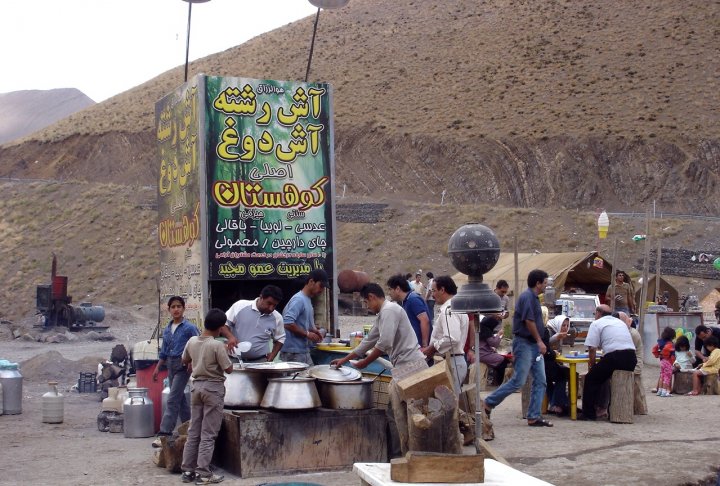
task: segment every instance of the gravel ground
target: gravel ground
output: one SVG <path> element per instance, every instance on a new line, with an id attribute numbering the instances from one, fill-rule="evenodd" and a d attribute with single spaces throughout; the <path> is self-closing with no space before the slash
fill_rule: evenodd
<path id="1" fill-rule="evenodd" d="M 554 428 L 528 428 L 520 413 L 520 393 L 513 394 L 494 411 L 492 416 L 496 438 L 490 445 L 517 469 L 557 485 L 585 483 L 611 485 L 646 485 L 713 484 L 720 461 L 714 415 L 720 405 L 720 396 L 660 398 L 648 392 L 649 416 L 635 416 L 635 424 L 622 425 L 605 422 L 575 422 L 565 418 L 556 419 Z M 41 423 L 41 397 L 48 389 L 45 378 L 39 374 L 25 380 L 22 414 L 0 416 L 4 452 L 0 456 L 0 484 L 65 484 L 84 485 L 107 484 L 178 484 L 180 478 L 156 467 L 151 460 L 151 439 L 127 439 L 121 434 L 102 433 L 97 430 L 96 419 L 101 407 L 95 394 L 79 394 L 69 389 L 77 378 L 76 369 L 69 367 L 66 376 L 59 380 L 65 397 L 65 420 L 62 424 L 50 425 Z M 0 340 L 0 357 L 20 362 L 46 355 L 68 367 L 68 362 L 88 363 L 88 357 L 107 356 L 116 342 L 77 341 L 72 343 L 46 343 Z M 358 484 L 358 477 L 350 471 L 292 476 L 292 481 L 301 481 L 328 486 Z M 114 333 L 123 336 L 122 342 L 146 339 L 152 332 L 153 320 L 118 323 Z M 373 317 L 340 317 L 340 328 L 343 337 L 373 321 Z M 289 481 L 288 477 L 241 479 L 227 474 L 225 484 L 256 485 Z M 657 366 L 646 366 L 644 379 L 646 388 L 650 388 L 660 374 Z"/>

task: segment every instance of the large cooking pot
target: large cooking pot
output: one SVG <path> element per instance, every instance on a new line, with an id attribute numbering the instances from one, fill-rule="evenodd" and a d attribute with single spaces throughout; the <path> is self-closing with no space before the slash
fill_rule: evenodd
<path id="1" fill-rule="evenodd" d="M 270 378 L 261 403 L 261 407 L 282 410 L 302 410 L 320 407 L 321 403 L 315 383 L 315 379 L 308 377 L 294 376 L 290 377 Z"/>
<path id="2" fill-rule="evenodd" d="M 346 381 L 337 381 L 317 380 L 317 387 L 323 407 L 333 409 L 346 409 L 350 410 L 367 409 L 372 408 L 373 404 L 372 384 L 374 380 L 365 378 L 360 380 Z"/>
<path id="3" fill-rule="evenodd" d="M 233 372 L 226 375 L 224 405 L 228 408 L 254 408 L 259 407 L 268 383 L 266 374 L 253 370 L 243 369 L 242 364 L 238 363 L 233 365 Z"/>

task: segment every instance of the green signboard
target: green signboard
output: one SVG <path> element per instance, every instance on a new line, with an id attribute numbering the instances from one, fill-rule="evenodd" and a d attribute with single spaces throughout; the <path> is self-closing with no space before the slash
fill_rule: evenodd
<path id="1" fill-rule="evenodd" d="M 331 99 L 330 86 L 324 84 L 207 76 L 205 80 L 205 99 L 206 121 L 205 132 L 207 231 L 206 240 L 210 280 L 245 279 L 294 279 L 307 274 L 313 269 L 322 268 L 333 275 L 333 198 Z"/>

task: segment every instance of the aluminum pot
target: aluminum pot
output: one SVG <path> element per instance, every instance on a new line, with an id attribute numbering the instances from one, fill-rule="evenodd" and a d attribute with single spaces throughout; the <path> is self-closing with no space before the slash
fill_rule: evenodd
<path id="1" fill-rule="evenodd" d="M 266 390 L 268 383 L 266 374 L 250 370 L 244 369 L 241 364 L 234 364 L 232 374 L 226 374 L 224 405 L 228 408 L 255 408 L 259 407 Z"/>
<path id="2" fill-rule="evenodd" d="M 350 381 L 328 381 L 317 379 L 317 388 L 324 408 L 356 410 L 372 408 L 373 402 L 372 385 L 374 380 L 370 379 L 365 379 Z"/>
<path id="3" fill-rule="evenodd" d="M 260 407 L 281 410 L 300 410 L 316 408 L 321 406 L 321 401 L 316 387 L 314 378 L 297 376 L 291 377 L 270 378 Z"/>

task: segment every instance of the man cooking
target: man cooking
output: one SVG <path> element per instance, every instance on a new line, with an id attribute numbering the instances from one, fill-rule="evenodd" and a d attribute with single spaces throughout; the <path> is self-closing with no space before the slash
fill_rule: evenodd
<path id="1" fill-rule="evenodd" d="M 353 359 L 360 359 L 353 365 L 360 369 L 365 368 L 382 355 L 387 354 L 393 366 L 392 373 L 393 379 L 388 390 L 391 402 L 388 413 L 391 435 L 391 455 L 396 456 L 407 453 L 408 447 L 407 428 L 398 428 L 395 422 L 407 424 L 407 415 L 405 405 L 400 398 L 395 385 L 396 381 L 427 368 L 424 355 L 420 350 L 415 332 L 404 309 L 397 304 L 386 300 L 381 286 L 375 283 L 368 283 L 361 289 L 360 294 L 366 300 L 368 309 L 377 315 L 374 324 L 368 334 L 356 348 L 344 358 L 333 360 L 330 364 L 339 367 Z"/>
<path id="2" fill-rule="evenodd" d="M 254 362 L 273 361 L 285 342 L 286 334 L 282 315 L 275 309 L 284 296 L 281 289 L 274 285 L 267 285 L 261 291 L 259 297 L 253 300 L 240 300 L 234 303 L 226 313 L 227 325 L 239 342 L 247 341 L 251 343 L 251 348 L 247 351 L 242 353 L 241 358 L 243 362 Z M 270 351 L 271 340 L 273 344 Z"/>

